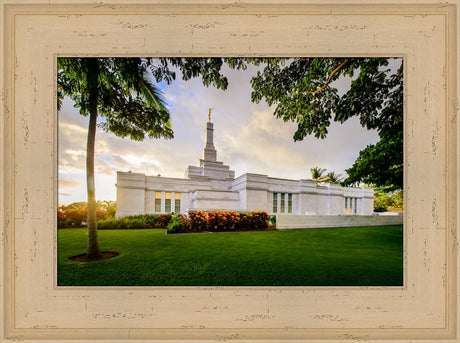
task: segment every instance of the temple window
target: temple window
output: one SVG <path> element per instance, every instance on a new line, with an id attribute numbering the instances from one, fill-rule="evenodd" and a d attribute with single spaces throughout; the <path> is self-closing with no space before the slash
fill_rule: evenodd
<path id="1" fill-rule="evenodd" d="M 155 212 L 157 213 L 161 212 L 161 192 L 157 191 L 155 193 Z"/>
<path id="2" fill-rule="evenodd" d="M 277 213 L 278 201 L 278 193 L 273 193 L 273 213 Z"/>
<path id="3" fill-rule="evenodd" d="M 170 213 L 171 211 L 171 192 L 166 192 L 165 195 L 165 211 L 166 213 Z"/>
<path id="4" fill-rule="evenodd" d="M 176 192 L 175 195 L 175 206 L 174 210 L 176 213 L 180 213 L 180 207 L 181 197 L 181 193 Z"/>
<path id="5" fill-rule="evenodd" d="M 281 203 L 280 212 L 283 213 L 285 212 L 285 193 L 281 193 Z"/>

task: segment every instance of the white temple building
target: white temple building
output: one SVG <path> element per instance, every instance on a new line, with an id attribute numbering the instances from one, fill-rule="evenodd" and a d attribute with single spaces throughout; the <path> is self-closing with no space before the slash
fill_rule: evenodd
<path id="1" fill-rule="evenodd" d="M 185 178 L 175 178 L 159 176 L 150 176 L 143 173 L 123 172 L 117 171 L 117 217 L 141 214 L 184 213 L 193 210 L 213 211 L 218 210 L 247 211 L 265 211 L 270 214 L 323 215 L 372 215 L 374 193 L 372 188 L 360 187 L 342 187 L 336 184 L 327 184 L 317 185 L 314 180 L 301 179 L 297 180 L 276 178 L 261 174 L 247 173 L 235 178 L 235 172 L 222 162 L 217 160 L 217 152 L 213 144 L 214 124 L 209 120 L 206 124 L 205 145 L 202 156 L 197 166 L 189 166 L 185 172 Z"/>

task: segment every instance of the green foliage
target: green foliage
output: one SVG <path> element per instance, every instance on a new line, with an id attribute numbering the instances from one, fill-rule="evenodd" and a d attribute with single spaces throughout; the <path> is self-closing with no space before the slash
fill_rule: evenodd
<path id="1" fill-rule="evenodd" d="M 379 205 L 379 206 L 374 207 L 374 212 L 384 212 L 388 211 L 388 208 L 387 207 L 383 205 Z"/>
<path id="2" fill-rule="evenodd" d="M 403 208 L 403 191 L 400 190 L 395 192 L 389 192 L 381 188 L 374 188 L 374 212 L 386 212 L 390 208 Z"/>
<path id="3" fill-rule="evenodd" d="M 190 221 L 185 215 L 173 214 L 172 217 L 167 226 L 167 231 L 168 233 L 187 232 L 190 228 Z"/>
<path id="4" fill-rule="evenodd" d="M 63 205 L 59 206 L 59 210 L 64 211 L 70 209 L 87 209 L 87 202 L 85 201 L 83 202 L 74 202 L 68 205 Z"/>
<path id="5" fill-rule="evenodd" d="M 212 211 L 208 212 L 200 211 L 190 211 L 188 217 L 182 214 L 181 216 L 175 215 L 173 216 L 174 222 L 170 222 L 168 226 L 168 232 L 172 233 L 179 232 L 196 232 L 211 231 L 218 232 L 227 231 L 250 230 L 265 229 L 268 227 L 269 217 L 267 213 L 262 211 L 245 212 L 223 211 Z"/>
<path id="6" fill-rule="evenodd" d="M 70 208 L 72 209 L 68 209 L 61 211 L 59 209 L 57 213 L 58 217 L 58 228 L 79 227 L 86 225 L 88 213 L 87 209 L 76 209 Z M 96 212 L 97 219 L 104 220 L 108 215 L 106 211 L 101 209 L 97 209 Z"/>
<path id="7" fill-rule="evenodd" d="M 97 208 L 105 210 L 110 217 L 114 217 L 116 213 L 116 201 L 109 201 L 105 200 L 103 201 L 97 201 Z"/>
<path id="8" fill-rule="evenodd" d="M 378 211 L 375 212 L 383 212 L 387 210 L 388 206 L 390 206 L 390 201 L 389 194 L 378 188 L 374 189 L 374 212 L 377 207 Z"/>
<path id="9" fill-rule="evenodd" d="M 401 208 L 403 207 L 404 203 L 403 191 L 401 190 L 400 190 L 396 192 L 391 196 L 391 204 L 390 206 Z"/>
<path id="10" fill-rule="evenodd" d="M 341 174 L 339 174 L 333 171 L 326 174 L 325 173 L 327 170 L 323 168 L 320 168 L 317 166 L 310 168 L 311 173 L 311 177 L 317 184 L 326 183 L 331 183 L 340 184 L 343 180 Z"/>
<path id="11" fill-rule="evenodd" d="M 368 145 L 365 149 L 360 152 L 359 156 L 351 168 L 346 170 L 348 174 L 348 177 L 343 184 L 350 185 L 362 183 L 373 184 L 384 187 L 388 190 L 396 190 L 402 188 L 403 172 L 403 132 L 401 128 L 401 131 L 396 132 L 393 136 L 385 132 L 380 135 L 380 141 L 373 145 Z"/>
<path id="12" fill-rule="evenodd" d="M 191 229 L 195 231 L 202 230 L 206 230 L 207 228 L 207 222 L 208 220 L 206 212 L 200 211 L 193 211 L 189 212 L 188 216 L 190 220 L 190 225 Z"/>
<path id="13" fill-rule="evenodd" d="M 116 201 L 104 200 L 102 201 L 98 201 L 96 202 L 96 206 L 97 210 L 102 210 L 106 211 L 108 216 L 113 217 L 115 216 L 116 210 Z M 84 202 L 74 202 L 68 205 L 61 205 L 58 210 L 64 211 L 70 209 L 80 209 L 87 210 L 88 206 L 88 204 L 85 200 Z"/>
<path id="14" fill-rule="evenodd" d="M 96 97 L 97 109 L 97 115 L 104 118 L 100 125 L 105 131 L 110 131 L 121 137 L 129 137 L 134 140 L 143 140 L 147 136 L 151 138 L 157 138 L 161 137 L 172 138 L 173 134 L 169 121 L 169 114 L 165 106 L 165 102 L 160 91 L 151 83 L 147 77 L 148 60 L 140 58 L 58 58 L 58 109 L 64 95 L 69 96 L 80 110 L 81 115 L 88 116 L 90 112 L 92 97 Z M 97 94 L 89 83 L 90 64 L 95 62 L 97 66 Z"/>
<path id="15" fill-rule="evenodd" d="M 326 171 L 326 169 L 320 168 L 317 166 L 314 167 L 310 168 L 312 181 L 313 180 L 316 181 L 317 184 L 319 184 L 325 181 L 326 178 L 324 174 Z"/>
<path id="16" fill-rule="evenodd" d="M 343 180 L 342 175 L 337 173 L 333 171 L 332 172 L 328 172 L 325 177 L 325 183 L 329 183 L 340 184 Z"/>
<path id="17" fill-rule="evenodd" d="M 362 126 L 368 129 L 376 129 L 381 139 L 375 146 L 370 146 L 364 150 L 355 164 L 347 172 L 350 176 L 344 183 L 353 184 L 362 182 L 385 186 L 394 185 L 395 189 L 403 189 L 402 165 L 403 109 L 403 64 L 402 61 L 395 72 L 390 66 L 393 58 L 293 58 L 283 65 L 279 59 L 253 60 L 249 59 L 246 61 L 260 65 L 267 64 L 251 81 L 253 89 L 251 96 L 252 101 L 258 103 L 264 99 L 269 105 L 276 105 L 275 114 L 277 118 L 297 123 L 297 130 L 294 135 L 294 141 L 302 140 L 308 135 L 313 135 L 318 138 L 326 138 L 330 123 L 334 121 L 342 123 L 352 117 L 358 117 Z M 343 94 L 339 93 L 333 82 L 344 76 L 351 78 L 350 89 Z"/>
<path id="18" fill-rule="evenodd" d="M 175 72 L 171 71 L 171 67 L 178 68 L 181 72 L 183 80 L 189 80 L 193 78 L 201 76 L 203 85 L 208 86 L 212 85 L 219 89 L 226 89 L 228 85 L 228 79 L 220 72 L 224 62 L 224 60 L 220 58 L 159 58 L 157 59 L 150 59 L 151 64 L 150 68 L 154 77 L 157 82 L 164 81 L 171 83 L 176 77 Z M 238 65 L 243 66 L 242 62 L 236 63 L 226 59 L 237 69 Z"/>
<path id="19" fill-rule="evenodd" d="M 159 215 L 153 214 L 148 214 L 144 215 L 129 216 L 117 219 L 110 217 L 104 220 L 98 220 L 97 225 L 99 230 L 120 229 L 143 229 L 162 228 L 166 228 L 171 219 L 171 214 L 163 214 Z"/>

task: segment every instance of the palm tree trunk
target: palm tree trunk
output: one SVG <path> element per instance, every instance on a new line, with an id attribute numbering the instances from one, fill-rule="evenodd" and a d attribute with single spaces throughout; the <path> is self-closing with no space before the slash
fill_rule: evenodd
<path id="1" fill-rule="evenodd" d="M 87 243 L 87 258 L 97 258 L 101 256 L 98 243 L 97 224 L 95 189 L 94 158 L 95 152 L 95 143 L 97 116 L 98 92 L 98 78 L 99 68 L 97 58 L 88 58 L 88 84 L 90 92 L 89 99 L 90 104 L 89 109 L 90 113 L 87 143 L 86 169 L 87 177 L 88 212 L 87 219 L 88 238 Z"/>

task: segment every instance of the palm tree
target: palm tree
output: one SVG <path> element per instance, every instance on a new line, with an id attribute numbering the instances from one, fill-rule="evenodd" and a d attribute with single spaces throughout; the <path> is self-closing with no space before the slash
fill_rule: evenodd
<path id="1" fill-rule="evenodd" d="M 97 208 L 100 209 L 104 210 L 107 212 L 108 216 L 112 217 L 115 216 L 116 210 L 116 201 L 110 200 L 106 200 L 100 201 L 99 199 L 96 203 Z"/>
<path id="2" fill-rule="evenodd" d="M 143 140 L 146 135 L 151 138 L 173 138 L 173 132 L 170 126 L 169 115 L 160 91 L 147 79 L 147 70 L 150 60 L 138 58 L 58 58 L 58 109 L 60 109 L 64 95 L 69 96 L 80 110 L 80 114 L 89 117 L 86 164 L 88 207 L 88 235 L 86 256 L 89 260 L 101 257 L 98 242 L 95 191 L 94 165 L 95 137 L 98 117 L 103 118 L 98 125 L 106 131 L 110 131 L 121 137 L 129 136 L 133 140 Z"/>
<path id="3" fill-rule="evenodd" d="M 338 174 L 333 171 L 328 173 L 327 173 L 325 177 L 325 182 L 328 183 L 340 184 L 343 180 L 343 179 L 341 175 L 342 174 Z"/>
<path id="4" fill-rule="evenodd" d="M 325 181 L 325 177 L 324 174 L 326 171 L 326 169 L 320 168 L 317 166 L 315 167 L 310 168 L 312 181 L 313 180 L 316 181 L 317 184 L 319 184 Z"/>

